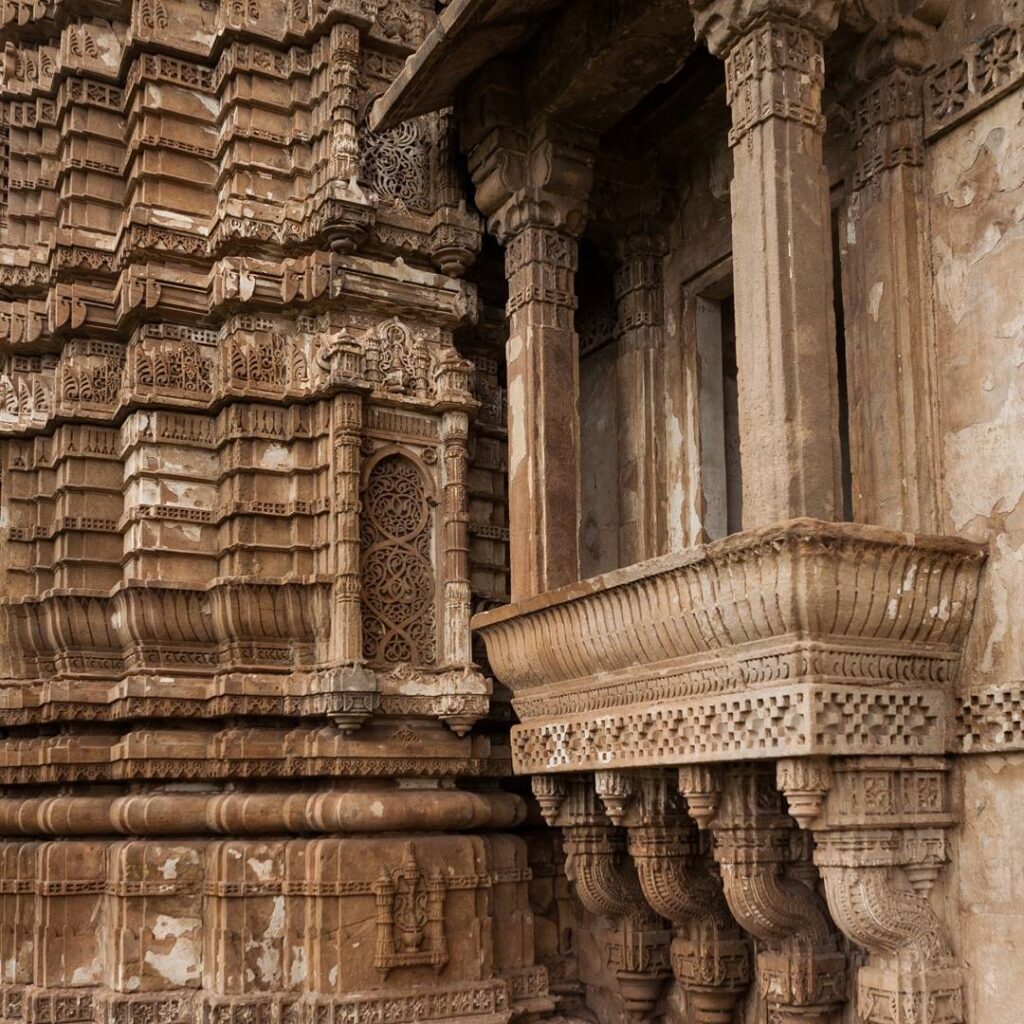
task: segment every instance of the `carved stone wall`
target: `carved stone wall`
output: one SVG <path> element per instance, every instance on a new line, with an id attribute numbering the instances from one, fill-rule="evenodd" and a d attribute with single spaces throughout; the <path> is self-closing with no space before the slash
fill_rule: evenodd
<path id="1" fill-rule="evenodd" d="M 503 405 L 492 339 L 477 330 L 476 288 L 457 279 L 478 254 L 481 233 L 458 179 L 449 114 L 428 114 L 387 133 L 370 131 L 365 113 L 434 23 L 434 4 L 419 1 L 117 0 L 86 4 L 2 4 L 0 303 L 0 607 L 4 640 L 0 675 L 0 1018 L 6 1021 L 115 1022 L 502 1021 L 551 1009 L 547 971 L 535 956 L 527 846 L 510 831 L 524 818 L 523 800 L 496 787 L 509 768 L 507 740 L 489 724 L 492 684 L 472 661 L 469 627 L 474 584 L 493 601 L 505 594 L 503 552 L 502 516 L 480 516 L 471 472 L 492 474 L 495 506 L 501 499 Z M 475 367 L 454 348 L 454 332 L 480 359 Z"/>
<path id="2" fill-rule="evenodd" d="M 97 0 L 0 1 L 0 1024 L 527 1024 L 579 1015 L 612 1024 L 1004 1024 L 1019 1017 L 1024 916 L 1017 858 L 1024 749 L 1021 401 L 1024 24 L 1020 4 L 995 0 Z"/>

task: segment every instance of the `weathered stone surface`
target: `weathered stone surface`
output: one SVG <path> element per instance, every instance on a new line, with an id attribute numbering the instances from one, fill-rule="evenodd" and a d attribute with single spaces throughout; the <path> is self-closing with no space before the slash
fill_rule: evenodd
<path id="1" fill-rule="evenodd" d="M 991 0 L 99 0 L 0 1 L 0 1024 L 534 1024 L 583 1017 L 604 1024 L 1007 1024 L 1024 998 L 1019 858 L 1024 704 L 1021 422 L 1024 23 L 1019 5 Z"/>

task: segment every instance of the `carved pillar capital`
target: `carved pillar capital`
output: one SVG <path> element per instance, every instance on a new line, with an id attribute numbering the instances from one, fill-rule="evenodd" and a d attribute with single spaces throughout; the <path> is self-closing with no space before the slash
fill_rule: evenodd
<path id="1" fill-rule="evenodd" d="M 815 838 L 814 862 L 821 873 L 831 916 L 847 937 L 869 953 L 869 962 L 859 971 L 857 989 L 858 1019 L 868 1024 L 959 1024 L 963 1020 L 962 973 L 954 959 L 944 926 L 926 896 L 946 858 L 945 831 L 952 821 L 947 796 L 945 761 L 935 758 L 836 758 L 829 770 L 830 785 L 809 825 Z M 788 763 L 779 763 L 779 783 L 791 806 L 806 806 L 807 780 Z"/>
<path id="2" fill-rule="evenodd" d="M 476 203 L 488 218 L 488 228 L 501 242 L 507 242 L 526 227 L 543 226 L 576 238 L 583 232 L 593 180 L 593 168 L 596 140 L 575 130 L 551 123 L 543 123 L 529 133 L 510 125 L 491 127 L 469 150 L 470 171 L 476 190 Z"/>
<path id="3" fill-rule="evenodd" d="M 753 30 L 768 22 L 793 24 L 823 40 L 837 28 L 842 0 L 690 0 L 696 36 L 705 41 L 710 51 L 717 56 L 725 58 L 732 52 L 733 48 Z"/>

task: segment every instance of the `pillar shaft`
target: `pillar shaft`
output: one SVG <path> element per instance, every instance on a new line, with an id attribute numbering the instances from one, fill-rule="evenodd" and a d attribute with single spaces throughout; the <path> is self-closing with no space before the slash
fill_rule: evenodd
<path id="1" fill-rule="evenodd" d="M 619 564 L 629 565 L 657 554 L 657 376 L 658 347 L 661 339 L 663 312 L 662 262 L 664 247 L 659 239 L 643 235 L 623 240 L 620 249 L 620 260 L 615 282 L 619 333 L 616 367 L 618 404 L 619 502 Z"/>
<path id="2" fill-rule="evenodd" d="M 506 250 L 509 332 L 507 348 L 509 429 L 508 443 L 511 588 L 514 601 L 579 579 L 579 488 L 578 341 L 574 327 L 577 242 L 568 232 L 530 222 L 509 239 Z"/>
<path id="3" fill-rule="evenodd" d="M 789 20 L 773 20 L 770 13 L 739 34 L 727 51 L 727 87 L 733 123 L 730 139 L 733 150 L 732 219 L 744 527 L 751 528 L 794 516 L 838 517 L 841 491 L 829 187 L 822 156 L 823 39 L 818 18 L 811 27 Z"/>
<path id="4" fill-rule="evenodd" d="M 857 170 L 841 234 L 848 376 L 850 391 L 850 444 L 854 519 L 901 530 L 938 531 L 937 450 L 933 440 L 939 436 L 934 399 L 935 341 L 927 244 L 930 235 L 924 186 L 921 82 L 916 70 L 897 67 L 872 80 L 859 98 L 854 111 Z"/>

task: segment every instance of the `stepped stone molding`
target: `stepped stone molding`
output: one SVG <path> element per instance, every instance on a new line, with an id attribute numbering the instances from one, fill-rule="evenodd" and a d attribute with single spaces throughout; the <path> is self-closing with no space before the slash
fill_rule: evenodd
<path id="1" fill-rule="evenodd" d="M 526 844 L 510 833 L 525 819 L 523 800 L 496 788 L 511 765 L 506 737 L 493 729 L 491 678 L 474 663 L 468 622 L 479 582 L 500 598 L 507 569 L 501 512 L 471 507 L 470 484 L 500 493 L 502 400 L 494 339 L 478 332 L 477 285 L 460 280 L 482 248 L 481 219 L 468 205 L 449 110 L 426 114 L 385 133 L 370 130 L 366 114 L 437 19 L 429 0 L 45 0 L 4 0 L 0 5 L 0 662 L 0 1018 L 8 1024 L 362 1024 L 368 1021 L 500 1023 L 553 1010 L 546 967 L 536 957 Z"/>
<path id="2" fill-rule="evenodd" d="M 475 617 L 474 625 L 484 636 L 492 669 L 512 689 L 521 724 L 512 728 L 515 769 L 529 773 L 802 755 L 871 752 L 941 753 L 953 746 L 954 693 L 963 641 L 971 621 L 984 549 L 953 538 L 911 538 L 876 528 L 798 520 L 644 563 Z"/>

